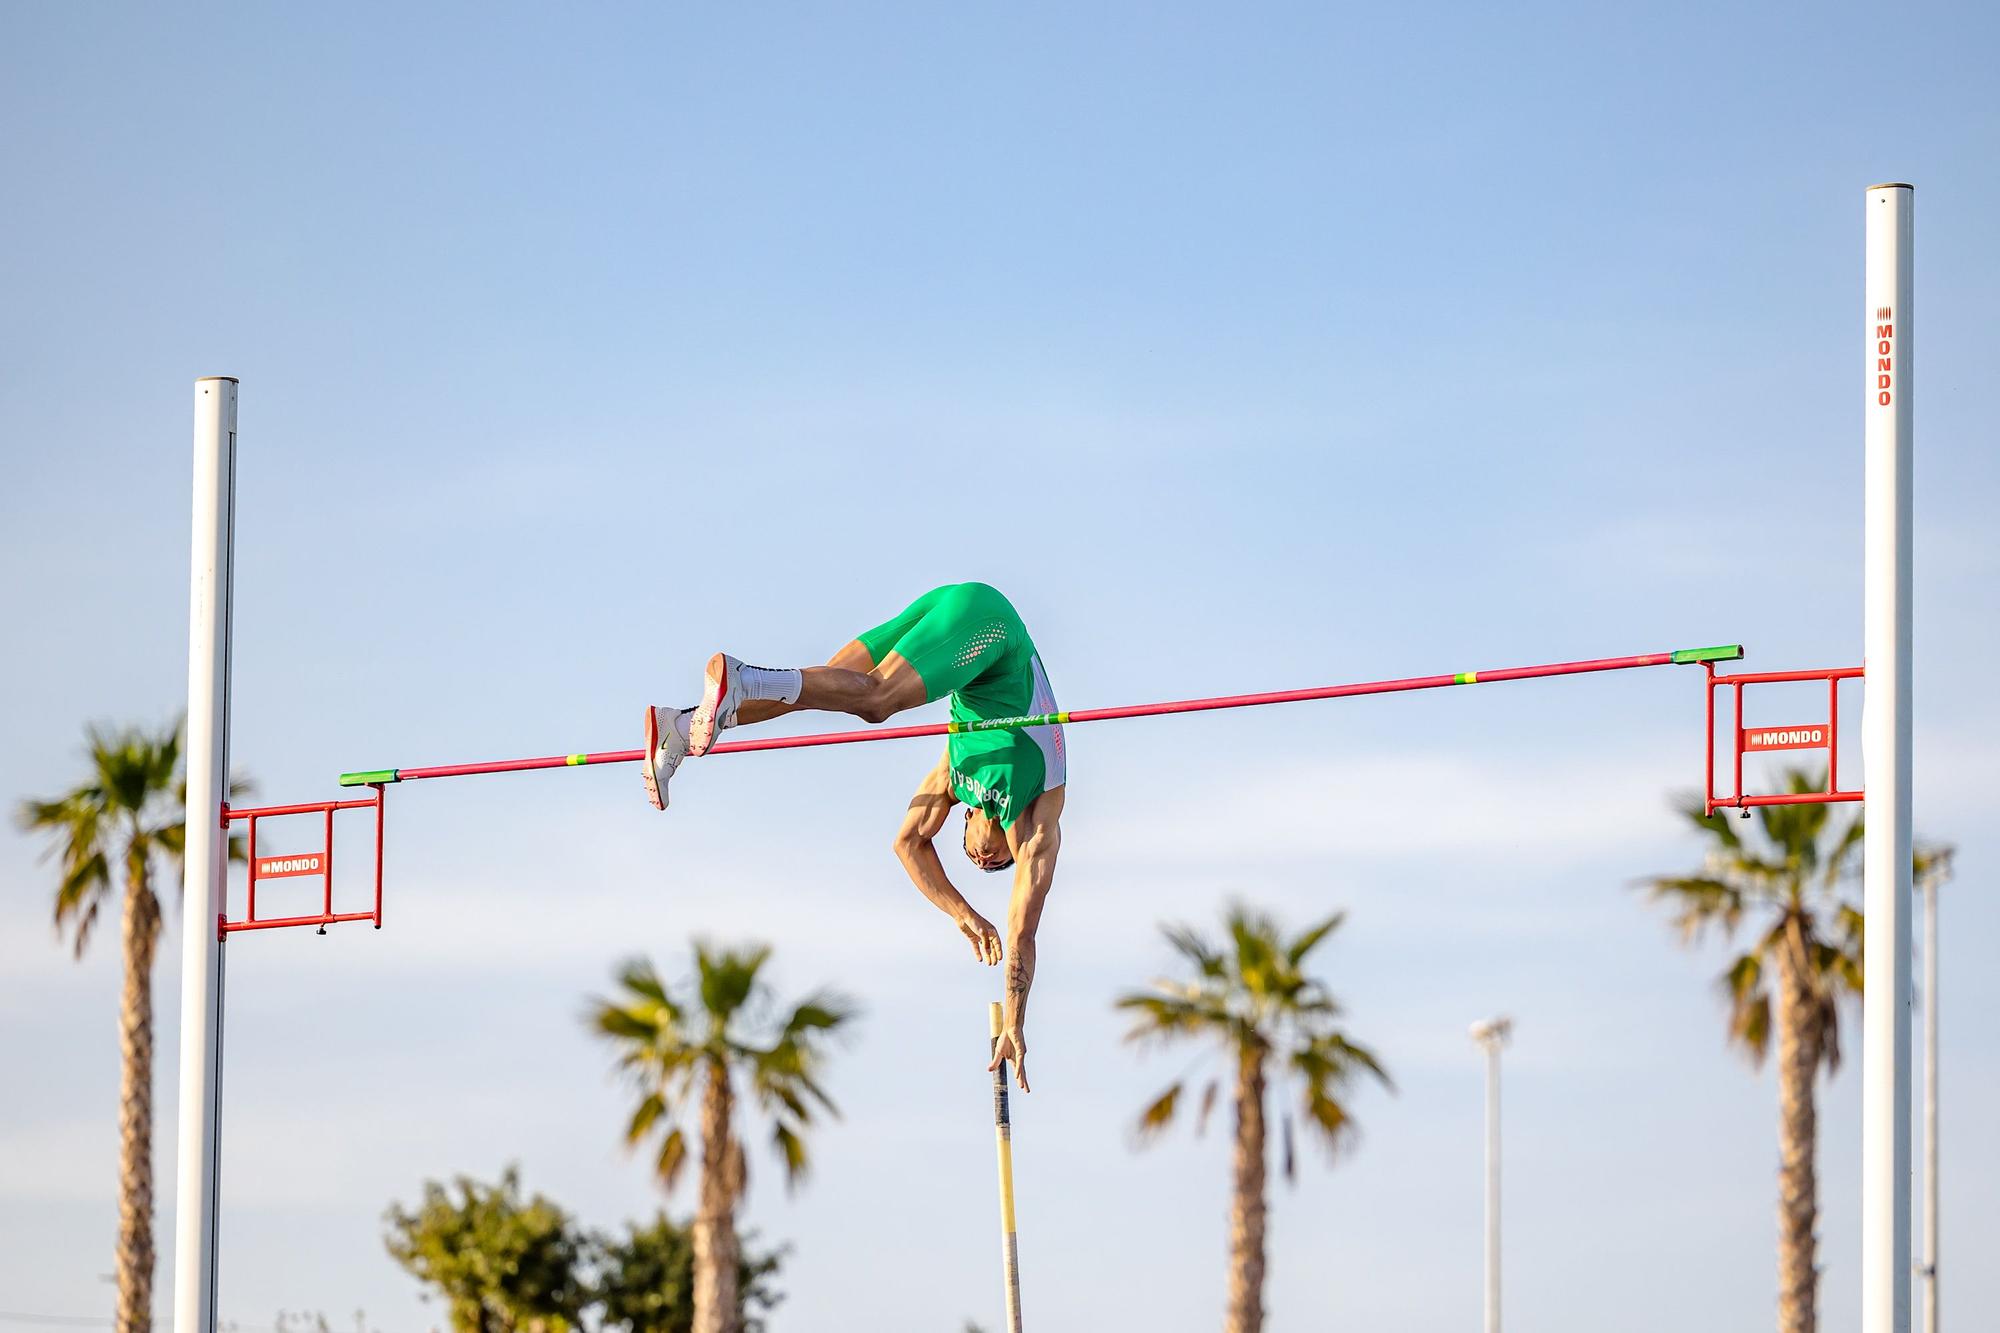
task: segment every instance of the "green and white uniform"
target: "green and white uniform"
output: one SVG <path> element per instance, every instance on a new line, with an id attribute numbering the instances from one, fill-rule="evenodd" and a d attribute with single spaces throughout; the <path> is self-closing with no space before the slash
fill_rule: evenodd
<path id="1" fill-rule="evenodd" d="M 926 702 L 949 695 L 952 720 L 963 722 L 1053 713 L 1059 710 L 1034 644 L 1017 612 L 1000 591 L 980 582 L 940 586 L 922 596 L 897 616 L 857 638 L 878 665 L 892 650 L 909 662 L 924 683 Z M 1022 729 L 954 733 L 947 740 L 954 795 L 1010 828 L 1042 793 L 1066 782 L 1065 740 L 1060 724 Z"/>

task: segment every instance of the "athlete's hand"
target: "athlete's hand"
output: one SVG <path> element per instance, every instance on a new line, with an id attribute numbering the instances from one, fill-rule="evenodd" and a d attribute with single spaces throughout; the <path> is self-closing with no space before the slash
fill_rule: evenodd
<path id="1" fill-rule="evenodd" d="M 972 945 L 975 959 L 991 966 L 1001 962 L 1004 950 L 1001 936 L 994 926 L 977 912 L 969 910 L 958 921 L 960 930 Z"/>
<path id="2" fill-rule="evenodd" d="M 1021 1091 L 1025 1093 L 1030 1091 L 1025 1069 L 1026 1043 L 1021 1029 L 1017 1027 L 1005 1028 L 997 1040 L 992 1060 L 989 1064 L 989 1073 L 997 1070 L 1003 1061 L 1009 1060 L 1013 1062 L 1016 1079 Z"/>

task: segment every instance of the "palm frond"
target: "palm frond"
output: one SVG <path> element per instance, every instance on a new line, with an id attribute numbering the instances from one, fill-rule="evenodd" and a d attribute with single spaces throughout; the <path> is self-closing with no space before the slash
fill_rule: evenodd
<path id="1" fill-rule="evenodd" d="M 1199 974 L 1206 978 L 1219 979 L 1224 975 L 1222 954 L 1190 925 L 1162 925 L 1162 933 L 1175 950 L 1194 964 Z"/>
<path id="2" fill-rule="evenodd" d="M 72 954 L 75 959 L 81 960 L 94 933 L 103 900 L 102 896 L 92 896 L 79 914 L 72 918 Z"/>
<path id="3" fill-rule="evenodd" d="M 809 1155 L 804 1139 L 782 1120 L 774 1124 L 772 1143 L 785 1169 L 788 1192 L 805 1179 L 809 1171 Z"/>
<path id="4" fill-rule="evenodd" d="M 1350 1082 L 1361 1073 L 1367 1073 L 1386 1090 L 1393 1093 L 1397 1090 L 1394 1081 L 1381 1060 L 1372 1048 L 1353 1041 L 1341 1033 L 1331 1033 L 1315 1040 L 1308 1049 L 1327 1056 L 1343 1082 Z"/>
<path id="5" fill-rule="evenodd" d="M 1865 841 L 1865 819 L 1858 814 L 1846 823 L 1826 855 L 1821 888 L 1826 891 L 1835 891 L 1842 882 L 1853 877 L 1858 868 L 1856 863 Z"/>
<path id="6" fill-rule="evenodd" d="M 1923 841 L 1917 844 L 1913 850 L 1913 877 L 1920 888 L 1926 881 L 1948 882 L 1953 877 L 1956 848 L 1953 844 Z"/>
<path id="7" fill-rule="evenodd" d="M 1339 911 L 1301 933 L 1285 949 L 1285 960 L 1292 968 L 1299 968 L 1312 949 L 1343 924 L 1347 913 Z"/>
<path id="8" fill-rule="evenodd" d="M 650 1044 L 661 1032 L 659 1025 L 650 1019 L 611 1001 L 595 1001 L 589 1015 L 589 1023 L 602 1036 Z"/>
<path id="9" fill-rule="evenodd" d="M 1139 1144 L 1144 1145 L 1157 1139 L 1171 1123 L 1175 1115 L 1184 1086 L 1182 1082 L 1177 1081 L 1162 1092 L 1143 1110 L 1135 1126 L 1135 1133 Z"/>
<path id="10" fill-rule="evenodd" d="M 676 1187 L 688 1160 L 687 1141 L 684 1132 L 679 1128 L 673 1128 L 665 1138 L 655 1162 L 655 1175 L 666 1191 L 671 1192 Z"/>
<path id="11" fill-rule="evenodd" d="M 1684 943 L 1697 943 L 1709 927 L 1715 926 L 1726 939 L 1737 927 L 1745 909 L 1745 895 L 1739 886 L 1710 875 L 1658 876 L 1639 881 L 1651 899 L 1669 905 L 1672 922 Z"/>
<path id="12" fill-rule="evenodd" d="M 648 1094 L 637 1107 L 628 1125 L 626 1133 L 627 1146 L 635 1146 L 642 1141 L 666 1112 L 667 1108 L 663 1097 L 656 1091 Z"/>
<path id="13" fill-rule="evenodd" d="M 1267 915 L 1257 912 L 1237 903 L 1229 909 L 1226 919 L 1228 931 L 1234 946 L 1234 971 L 1242 986 L 1253 995 L 1269 994 L 1275 990 L 1280 977 L 1276 962 L 1282 955 L 1278 942 L 1279 931 L 1275 921 Z"/>
<path id="14" fill-rule="evenodd" d="M 1830 953 L 1823 959 L 1822 970 L 1834 980 L 1837 985 L 1856 995 L 1863 994 L 1865 975 L 1865 921 L 1862 911 L 1849 904 L 1842 904 L 1836 911 L 1834 921 L 1835 938 L 1824 946 Z"/>
<path id="15" fill-rule="evenodd" d="M 810 1123 L 811 1111 L 799 1089 L 789 1081 L 760 1085 L 759 1090 L 767 1104 L 787 1113 L 794 1119 L 802 1123 Z"/>
<path id="16" fill-rule="evenodd" d="M 1175 983 L 1161 981 L 1156 983 L 1160 990 L 1150 993 L 1131 993 L 1114 1000 L 1114 1007 L 1134 1014 L 1134 1022 L 1125 1039 L 1129 1042 L 1167 1041 L 1221 1033 L 1229 1030 L 1233 1018 L 1215 996 L 1200 992 L 1176 991 Z"/>
<path id="17" fill-rule="evenodd" d="M 1392 1093 L 1396 1091 L 1394 1081 L 1375 1052 L 1335 1031 L 1318 1035 L 1290 1052 L 1285 1065 L 1302 1080 L 1304 1092 L 1309 1098 L 1316 1095 L 1332 1096 L 1334 1092 L 1350 1087 L 1364 1074 Z"/>
<path id="18" fill-rule="evenodd" d="M 1741 837 L 1727 813 L 1712 815 L 1706 814 L 1704 797 L 1697 793 L 1681 793 L 1672 799 L 1673 808 L 1704 834 L 1714 839 L 1723 851 L 1732 853 L 1744 846 Z"/>
<path id="19" fill-rule="evenodd" d="M 1760 1068 L 1767 1054 L 1771 1029 L 1771 1004 L 1760 951 L 1752 950 L 1739 955 L 1717 981 L 1729 1005 L 1728 1035 L 1745 1051 L 1753 1066 Z"/>
<path id="20" fill-rule="evenodd" d="M 797 1080 L 800 1087 L 831 1116 L 837 1119 L 842 1118 L 838 1107 L 815 1079 L 802 1074 Z"/>
<path id="21" fill-rule="evenodd" d="M 758 974 L 772 952 L 768 945 L 756 945 L 741 949 L 717 949 L 701 943 L 696 950 L 699 994 L 702 1005 L 717 1033 L 725 1030 L 730 1019 L 747 1004 L 758 988 Z"/>
<path id="22" fill-rule="evenodd" d="M 677 1007 L 660 978 L 652 962 L 644 958 L 633 958 L 622 965 L 618 974 L 618 983 L 625 990 L 677 1016 Z"/>
<path id="23" fill-rule="evenodd" d="M 855 1015 L 859 1009 L 830 996 L 814 998 L 795 1007 L 783 1025 L 783 1035 L 788 1038 L 794 1038 L 810 1032 L 830 1031 L 839 1027 Z"/>
<path id="24" fill-rule="evenodd" d="M 1838 1072 L 1842 1059 L 1837 998 L 1827 994 L 1816 1001 L 1813 1019 L 1818 1028 L 1819 1050 L 1820 1060 L 1830 1074 Z"/>
<path id="25" fill-rule="evenodd" d="M 1305 1097 L 1304 1112 L 1306 1122 L 1329 1155 L 1336 1156 L 1352 1146 L 1358 1135 L 1358 1129 L 1347 1109 L 1340 1101 L 1323 1091 L 1310 1089 Z"/>
<path id="26" fill-rule="evenodd" d="M 66 865 L 64 874 L 59 884 L 54 907 L 54 921 L 59 931 L 66 925 L 72 929 L 73 955 L 81 959 L 86 949 L 102 903 L 109 894 L 112 886 L 109 863 L 102 850 L 93 848 L 83 859 Z"/>
<path id="27" fill-rule="evenodd" d="M 1210 1079 L 1204 1088 L 1199 1106 L 1195 1131 L 1198 1137 L 1204 1135 L 1206 1128 L 1219 1097 L 1221 1082 L 1217 1079 Z"/>

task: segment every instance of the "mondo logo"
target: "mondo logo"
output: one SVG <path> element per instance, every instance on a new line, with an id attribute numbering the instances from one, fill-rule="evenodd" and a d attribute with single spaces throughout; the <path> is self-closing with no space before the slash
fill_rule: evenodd
<path id="1" fill-rule="evenodd" d="M 259 879 L 293 876 L 318 876 L 326 873 L 326 859 L 323 851 L 296 855 L 259 858 L 254 864 L 255 877 Z"/>
<path id="2" fill-rule="evenodd" d="M 1875 311 L 1874 352 L 1876 367 L 1876 391 L 1878 406 L 1888 407 L 1893 403 L 1895 387 L 1894 380 L 1894 318 L 1892 307 L 1880 307 Z"/>
<path id="3" fill-rule="evenodd" d="M 1749 752 L 1788 749 L 1826 748 L 1829 744 L 1830 726 L 1819 724 L 1801 726 L 1743 729 L 1743 751 Z"/>

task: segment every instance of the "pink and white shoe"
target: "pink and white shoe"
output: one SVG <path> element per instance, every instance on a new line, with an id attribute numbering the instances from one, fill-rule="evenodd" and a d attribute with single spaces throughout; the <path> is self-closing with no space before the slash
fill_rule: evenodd
<path id="1" fill-rule="evenodd" d="M 708 753 L 722 730 L 735 725 L 737 710 L 746 697 L 741 677 L 743 662 L 719 651 L 708 661 L 702 698 L 691 717 L 688 753 L 697 757 Z"/>
<path id="2" fill-rule="evenodd" d="M 680 718 L 692 710 L 649 707 L 645 711 L 645 746 L 642 761 L 642 773 L 648 798 L 657 810 L 665 810 L 668 805 L 668 783 L 688 751 L 687 728 Z"/>

